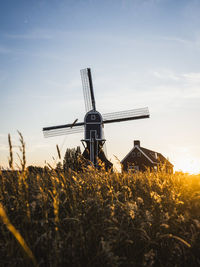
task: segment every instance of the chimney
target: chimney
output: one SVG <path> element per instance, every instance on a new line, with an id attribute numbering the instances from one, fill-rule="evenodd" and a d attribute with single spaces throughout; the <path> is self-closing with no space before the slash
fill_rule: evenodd
<path id="1" fill-rule="evenodd" d="M 136 146 L 140 147 L 140 141 L 138 140 L 134 140 L 134 148 Z"/>

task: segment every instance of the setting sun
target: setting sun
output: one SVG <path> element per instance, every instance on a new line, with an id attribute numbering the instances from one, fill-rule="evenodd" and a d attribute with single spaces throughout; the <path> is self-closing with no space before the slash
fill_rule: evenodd
<path id="1" fill-rule="evenodd" d="M 189 157 L 182 156 L 182 157 L 177 159 L 176 162 L 176 170 L 179 171 L 180 171 L 191 174 L 199 174 L 200 172 L 200 160 L 195 158 L 190 157 L 188 156 Z"/>

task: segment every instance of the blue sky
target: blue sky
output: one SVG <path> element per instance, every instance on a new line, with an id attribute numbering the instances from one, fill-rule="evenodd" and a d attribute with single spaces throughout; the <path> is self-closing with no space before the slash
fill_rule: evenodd
<path id="1" fill-rule="evenodd" d="M 15 147 L 15 152 L 18 152 L 18 143 L 17 129 L 22 132 L 26 141 L 28 164 L 43 165 L 45 160 L 54 164 L 52 157 L 56 155 L 56 143 L 62 148 L 62 154 L 69 147 L 80 145 L 81 135 L 44 139 L 42 133 L 42 127 L 73 122 L 77 118 L 82 122 L 84 114 L 84 106 L 80 72 L 82 68 L 91 67 L 92 71 L 97 107 L 100 112 L 104 113 L 148 106 L 150 111 L 151 118 L 147 120 L 135 121 L 105 126 L 108 155 L 114 161 L 114 154 L 121 160 L 132 147 L 134 139 L 140 139 L 142 146 L 162 153 L 171 160 L 177 170 L 200 172 L 200 144 L 199 140 L 200 128 L 199 124 L 200 104 L 200 1 L 194 0 L 187 1 L 181 0 L 100 0 L 79 0 L 73 1 L 65 0 L 41 0 L 27 1 L 1 0 L 0 5 L 0 113 L 1 117 L 0 134 L 0 166 L 7 166 L 8 149 L 7 140 L 7 134 L 11 133 Z"/>

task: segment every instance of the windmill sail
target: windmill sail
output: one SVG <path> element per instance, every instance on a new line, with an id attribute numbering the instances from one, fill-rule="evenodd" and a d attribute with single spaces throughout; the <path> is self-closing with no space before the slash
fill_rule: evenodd
<path id="1" fill-rule="evenodd" d="M 84 69 L 83 69 L 80 71 L 81 75 L 83 90 L 85 105 L 86 112 L 90 111 L 91 110 L 96 110 L 96 106 L 95 102 L 93 86 L 91 72 L 92 71 L 88 68 Z"/>
<path id="2" fill-rule="evenodd" d="M 67 135 L 76 133 L 80 133 L 84 131 L 84 122 L 76 123 L 75 124 L 76 120 L 71 124 L 68 124 L 55 126 L 47 127 L 43 128 L 44 137 L 50 137 L 63 135 Z"/>
<path id="3" fill-rule="evenodd" d="M 109 113 L 101 115 L 103 116 L 103 122 L 104 124 L 109 123 L 119 122 L 124 121 L 140 119 L 148 118 L 150 117 L 148 108 L 146 107 L 147 108 L 134 109 L 125 111 Z"/>

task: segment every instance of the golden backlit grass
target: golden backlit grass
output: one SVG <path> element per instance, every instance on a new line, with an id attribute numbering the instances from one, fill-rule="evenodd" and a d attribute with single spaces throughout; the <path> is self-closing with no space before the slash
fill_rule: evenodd
<path id="1" fill-rule="evenodd" d="M 0 214 L 2 221 L 0 225 L 0 266 L 30 266 L 38 264 L 38 266 L 200 266 L 200 177 L 181 173 L 169 174 L 163 172 L 151 173 L 147 171 L 143 173 L 121 173 L 98 171 L 91 167 L 79 173 L 71 171 L 65 173 L 61 170 L 46 168 L 30 172 L 26 169 L 22 159 L 22 171 L 0 172 L 0 201 L 1 205 Z"/>
<path id="2" fill-rule="evenodd" d="M 26 253 L 28 257 L 32 260 L 34 266 L 37 266 L 37 264 L 34 256 L 32 252 L 21 235 L 11 223 L 1 203 L 0 204 L 0 216 L 3 222 L 7 228 L 9 230 L 19 243 L 23 249 Z"/>

